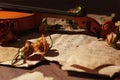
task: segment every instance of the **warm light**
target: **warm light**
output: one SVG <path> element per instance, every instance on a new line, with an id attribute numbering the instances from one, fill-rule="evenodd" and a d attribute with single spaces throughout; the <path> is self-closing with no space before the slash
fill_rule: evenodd
<path id="1" fill-rule="evenodd" d="M 9 11 L 0 11 L 0 19 L 12 19 L 25 17 L 33 15 L 32 13 L 27 13 L 21 12 Z"/>

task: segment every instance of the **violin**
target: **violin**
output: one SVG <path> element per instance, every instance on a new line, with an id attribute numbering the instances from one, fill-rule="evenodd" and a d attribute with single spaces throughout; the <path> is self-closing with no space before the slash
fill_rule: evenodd
<path id="1" fill-rule="evenodd" d="M 33 13 L 27 13 L 21 12 L 11 11 L 7 11 L 1 10 L 0 13 L 0 43 L 2 43 L 13 40 L 17 40 L 17 36 L 15 34 L 20 32 L 23 31 L 32 29 L 37 27 L 40 23 L 40 21 L 40 19 L 37 19 L 36 18 L 35 14 Z M 38 20 L 39 20 L 39 21 L 36 21 Z"/>

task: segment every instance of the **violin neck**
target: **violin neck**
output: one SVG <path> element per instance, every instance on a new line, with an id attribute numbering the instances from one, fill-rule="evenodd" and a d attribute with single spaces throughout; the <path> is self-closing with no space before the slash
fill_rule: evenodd
<path id="1" fill-rule="evenodd" d="M 33 12 L 31 13 L 35 12 L 43 14 L 46 14 L 50 16 L 51 17 L 55 15 L 58 16 L 59 16 L 63 17 L 61 16 L 66 17 L 64 16 L 69 17 L 71 17 L 69 16 L 74 17 L 80 17 L 85 16 L 85 11 L 83 7 L 79 13 L 74 13 L 66 11 L 53 9 L 42 8 L 38 7 L 28 6 L 23 6 L 14 4 L 6 3 L 0 3 L 0 8 L 6 9 L 9 10 L 19 11 L 26 12 Z"/>

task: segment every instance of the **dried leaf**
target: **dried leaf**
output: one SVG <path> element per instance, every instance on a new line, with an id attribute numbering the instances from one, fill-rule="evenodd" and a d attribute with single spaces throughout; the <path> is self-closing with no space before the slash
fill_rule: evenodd
<path id="1" fill-rule="evenodd" d="M 27 58 L 26 63 L 23 63 L 23 60 L 20 61 L 14 65 L 12 65 L 12 61 L 14 57 L 18 51 L 19 48 L 22 48 L 23 52 L 24 51 L 28 50 L 25 48 L 29 45 L 26 45 L 26 47 L 23 47 L 27 39 L 28 41 L 28 38 L 31 42 L 31 38 L 35 39 L 33 40 L 34 42 L 38 39 L 35 37 L 39 37 L 40 34 L 38 33 L 33 33 L 29 34 L 27 36 L 23 36 L 20 40 L 14 43 L 9 43 L 3 46 L 0 46 L 0 64 L 7 65 L 9 65 L 17 67 L 27 67 L 37 64 L 39 62 L 44 60 L 44 56 L 40 55 L 40 53 L 43 54 L 44 53 L 39 52 L 38 54 L 38 52 L 33 52 L 32 55 L 30 51 L 30 54 L 28 53 L 29 51 L 24 54 L 28 57 Z"/>

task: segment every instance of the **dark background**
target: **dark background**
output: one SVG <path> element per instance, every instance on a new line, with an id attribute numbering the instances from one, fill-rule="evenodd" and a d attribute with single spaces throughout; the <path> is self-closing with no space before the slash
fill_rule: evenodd
<path id="1" fill-rule="evenodd" d="M 89 13 L 104 14 L 107 14 L 108 15 L 112 13 L 114 13 L 119 14 L 120 12 L 120 0 L 85 0 L 81 2 L 82 5 L 83 3 L 86 8 L 86 11 Z"/>
<path id="2" fill-rule="evenodd" d="M 87 13 L 103 14 L 107 14 L 108 15 L 112 13 L 114 13 L 119 14 L 120 12 L 120 5 L 119 7 L 120 3 L 120 0 L 0 0 L 0 2 L 7 2 L 12 3 L 25 5 L 36 6 L 47 8 L 57 9 L 66 10 L 75 6 L 80 5 L 78 4 L 83 4 L 85 6 Z"/>

